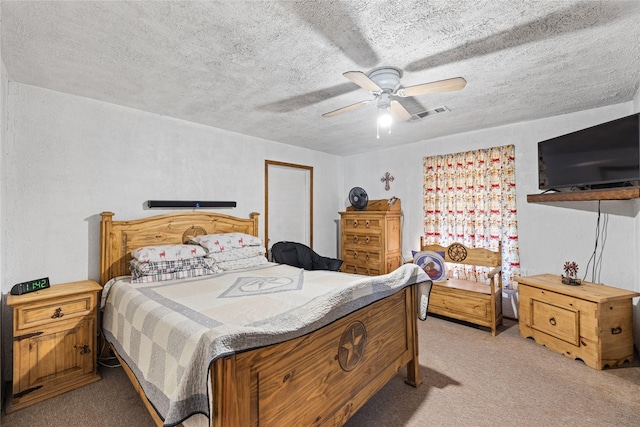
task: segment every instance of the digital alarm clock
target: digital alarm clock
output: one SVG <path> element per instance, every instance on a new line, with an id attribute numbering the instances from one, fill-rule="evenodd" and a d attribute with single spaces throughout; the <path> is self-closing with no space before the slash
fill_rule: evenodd
<path id="1" fill-rule="evenodd" d="M 40 279 L 33 280 L 17 284 L 13 286 L 10 292 L 11 295 L 19 295 L 45 289 L 50 287 L 50 282 L 48 277 Z"/>

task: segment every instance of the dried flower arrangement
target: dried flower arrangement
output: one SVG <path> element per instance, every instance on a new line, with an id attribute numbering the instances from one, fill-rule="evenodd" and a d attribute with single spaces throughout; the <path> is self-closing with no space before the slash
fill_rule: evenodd
<path id="1" fill-rule="evenodd" d="M 564 265 L 564 270 L 565 274 L 562 278 L 562 283 L 572 285 L 581 285 L 581 280 L 577 278 L 578 266 L 576 262 L 571 261 L 571 262 L 567 261 Z"/>

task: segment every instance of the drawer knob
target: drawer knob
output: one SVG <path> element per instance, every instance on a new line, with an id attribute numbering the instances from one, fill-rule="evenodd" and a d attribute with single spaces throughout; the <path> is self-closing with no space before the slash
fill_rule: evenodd
<path id="1" fill-rule="evenodd" d="M 554 319 L 553 317 L 549 319 L 549 323 L 553 326 L 556 326 L 556 322 L 557 323 L 555 319 L 555 317 Z"/>
<path id="2" fill-rule="evenodd" d="M 60 318 L 64 316 L 64 313 L 62 313 L 62 309 L 59 307 L 54 312 L 54 314 L 50 317 L 53 318 Z"/>
<path id="3" fill-rule="evenodd" d="M 353 223 L 353 227 L 356 228 L 358 227 L 358 220 L 354 220 Z"/>
<path id="4" fill-rule="evenodd" d="M 366 236 L 365 241 L 366 244 L 370 243 L 370 236 Z"/>
<path id="5" fill-rule="evenodd" d="M 354 243 L 357 243 L 358 241 L 358 237 L 356 234 L 353 239 Z"/>
<path id="6" fill-rule="evenodd" d="M 354 251 L 354 253 L 353 258 L 356 259 L 358 258 L 358 254 L 357 251 Z"/>
<path id="7" fill-rule="evenodd" d="M 368 228 L 370 227 L 370 222 L 371 221 L 367 220 L 365 222 L 365 227 Z"/>
<path id="8" fill-rule="evenodd" d="M 80 354 L 87 354 L 91 352 L 89 345 L 85 344 L 83 345 L 79 346 L 77 345 L 73 348 L 80 349 Z"/>
<path id="9" fill-rule="evenodd" d="M 369 253 L 367 251 L 366 256 L 366 261 L 369 261 L 370 259 Z"/>
<path id="10" fill-rule="evenodd" d="M 622 333 L 622 328 L 620 327 L 614 327 L 616 328 L 611 328 L 611 334 L 615 335 L 618 334 Z"/>

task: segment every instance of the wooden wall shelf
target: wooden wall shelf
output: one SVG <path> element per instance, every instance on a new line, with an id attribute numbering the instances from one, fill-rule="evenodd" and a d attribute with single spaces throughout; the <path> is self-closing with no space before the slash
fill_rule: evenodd
<path id="1" fill-rule="evenodd" d="M 527 202 L 532 203 L 570 201 L 582 201 L 605 200 L 627 200 L 640 198 L 640 187 L 622 187 L 624 188 L 589 190 L 585 190 L 572 192 L 562 192 L 539 194 L 531 194 L 527 195 Z"/>

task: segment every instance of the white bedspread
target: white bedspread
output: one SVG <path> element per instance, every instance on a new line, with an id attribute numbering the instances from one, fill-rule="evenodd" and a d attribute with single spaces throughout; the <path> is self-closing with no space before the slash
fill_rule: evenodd
<path id="1" fill-rule="evenodd" d="M 284 265 L 270 263 L 265 266 L 191 279 L 143 284 L 132 284 L 127 276 L 110 281 L 105 288 L 103 327 L 105 336 L 135 374 L 149 400 L 164 420 L 166 426 L 172 426 L 198 413 L 209 415 L 207 379 L 209 366 L 214 359 L 239 351 L 260 347 L 295 338 L 320 328 L 341 317 L 412 284 L 421 283 L 420 319 L 425 319 L 431 283 L 427 275 L 417 266 L 408 264 L 387 275 L 368 277 L 325 271 L 307 271 Z"/>

